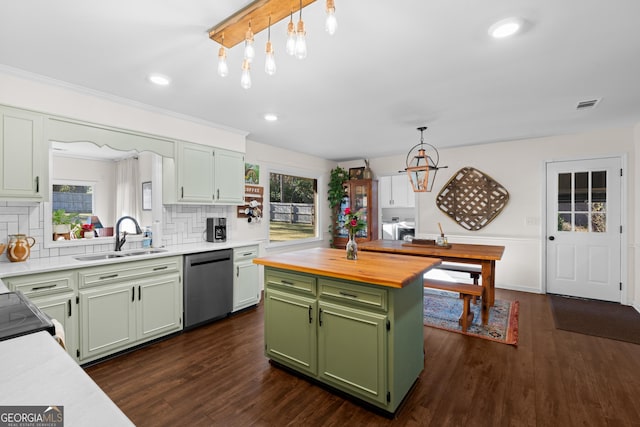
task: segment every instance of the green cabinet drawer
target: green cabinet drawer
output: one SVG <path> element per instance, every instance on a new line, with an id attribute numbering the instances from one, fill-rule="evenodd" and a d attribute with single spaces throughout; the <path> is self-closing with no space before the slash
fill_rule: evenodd
<path id="1" fill-rule="evenodd" d="M 182 262 L 182 256 L 176 257 L 161 257 L 143 261 L 123 262 L 115 264 L 100 266 L 86 268 L 79 270 L 79 288 L 84 288 L 125 281 L 142 279 L 151 276 L 176 272 L 181 272 Z"/>
<path id="2" fill-rule="evenodd" d="M 386 312 L 388 307 L 388 292 L 386 289 L 379 287 L 353 284 L 353 283 L 322 278 L 318 278 L 320 298 L 362 307 L 382 310 Z"/>
<path id="3" fill-rule="evenodd" d="M 3 279 L 8 288 L 14 291 L 20 291 L 27 297 L 32 298 L 40 296 L 72 291 L 73 293 L 76 289 L 75 271 L 71 270 L 67 270 L 58 272 L 34 274 Z"/>
<path id="4" fill-rule="evenodd" d="M 316 282 L 316 278 L 302 274 L 291 273 L 273 269 L 267 268 L 265 272 L 265 286 L 269 287 L 272 286 L 290 291 L 296 291 L 301 294 L 306 295 L 315 296 L 317 295 Z"/>

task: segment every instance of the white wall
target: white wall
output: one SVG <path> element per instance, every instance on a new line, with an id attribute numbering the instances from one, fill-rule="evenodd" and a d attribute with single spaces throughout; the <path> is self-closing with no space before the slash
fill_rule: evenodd
<path id="1" fill-rule="evenodd" d="M 280 246 L 268 246 L 268 221 L 254 222 L 249 223 L 246 219 L 234 218 L 238 216 L 232 211 L 233 218 L 235 222 L 234 237 L 240 240 L 263 240 L 268 253 L 294 250 L 317 246 L 328 246 L 328 214 L 327 187 L 330 170 L 337 165 L 334 162 L 305 154 L 279 148 L 249 140 L 246 141 L 245 163 L 256 164 L 260 166 L 260 181 L 258 185 L 264 187 L 264 192 L 266 205 L 262 211 L 269 212 L 268 197 L 269 172 L 284 172 L 292 174 L 298 173 L 302 175 L 318 179 L 318 201 L 321 211 L 326 215 L 321 215 L 319 227 L 323 240 L 304 244 Z"/>
<path id="2" fill-rule="evenodd" d="M 594 157 L 609 155 L 627 155 L 628 161 L 626 171 L 627 190 L 625 196 L 627 205 L 625 230 L 628 241 L 629 262 L 627 302 L 638 304 L 638 293 L 635 284 L 640 283 L 639 273 L 634 271 L 633 265 L 640 262 L 636 249 L 640 240 L 639 221 L 640 203 L 633 190 L 640 187 L 640 181 L 635 172 L 640 166 L 640 124 L 634 128 L 609 129 L 580 134 L 487 144 L 447 149 L 440 149 L 440 165 L 449 167 L 438 171 L 433 193 L 417 193 L 416 222 L 417 232 L 420 237 L 432 237 L 439 233 L 437 225 L 439 221 L 452 242 L 460 241 L 504 245 L 506 249 L 502 260 L 497 263 L 496 282 L 497 287 L 536 292 L 544 292 L 543 268 L 544 218 L 543 208 L 544 188 L 544 161 Z M 457 224 L 437 208 L 434 201 L 438 193 L 456 171 L 465 166 L 471 166 L 492 177 L 509 191 L 510 199 L 504 211 L 486 227 L 478 231 L 468 231 Z M 406 154 L 390 157 L 371 159 L 370 166 L 376 176 L 391 175 L 404 168 Z M 341 164 L 344 168 L 362 166 L 362 160 Z"/>
<path id="3" fill-rule="evenodd" d="M 633 222 L 635 226 L 633 233 L 629 235 L 634 237 L 629 239 L 629 254 L 628 259 L 629 273 L 635 284 L 635 293 L 633 297 L 633 304 L 636 310 L 640 312 L 640 268 L 635 266 L 640 265 L 640 196 L 637 196 L 640 185 L 640 123 L 634 127 L 634 138 L 635 156 L 629 158 L 629 163 L 633 164 L 636 172 L 633 178 L 629 180 L 629 192 L 636 195 L 635 200 L 629 204 L 635 208 L 629 217 L 629 223 Z"/>
<path id="4" fill-rule="evenodd" d="M 165 111 L 102 93 L 93 94 L 88 90 L 50 79 L 40 78 L 28 79 L 14 75 L 0 69 L 0 104 L 52 114 L 89 122 L 152 134 L 168 138 L 172 138 L 244 152 L 246 132 L 224 127 L 219 125 Z"/>
<path id="5" fill-rule="evenodd" d="M 138 155 L 139 161 L 139 188 L 142 193 L 142 183 L 145 182 L 152 181 L 152 159 L 155 154 L 148 152 L 143 152 Z M 141 210 L 141 217 L 139 221 L 141 228 L 147 226 L 151 227 L 153 223 L 152 211 L 147 211 Z M 141 207 L 142 210 L 142 204 Z"/>

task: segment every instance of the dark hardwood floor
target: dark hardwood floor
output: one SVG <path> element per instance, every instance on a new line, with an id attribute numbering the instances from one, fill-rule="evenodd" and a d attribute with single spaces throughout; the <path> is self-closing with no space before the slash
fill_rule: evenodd
<path id="1" fill-rule="evenodd" d="M 519 345 L 515 347 L 425 327 L 425 368 L 414 388 L 394 419 L 388 419 L 269 364 L 263 353 L 263 313 L 262 306 L 88 368 L 87 372 L 137 426 L 360 426 L 364 425 L 443 426 L 640 426 L 640 345 L 556 330 L 546 296 L 502 290 L 498 290 L 496 298 L 520 300 Z"/>

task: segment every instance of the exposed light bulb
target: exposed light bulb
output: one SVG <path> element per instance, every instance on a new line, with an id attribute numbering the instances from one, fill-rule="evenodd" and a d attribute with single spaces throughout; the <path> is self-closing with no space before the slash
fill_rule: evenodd
<path id="1" fill-rule="evenodd" d="M 242 66 L 242 72 L 241 79 L 240 83 L 242 88 L 247 89 L 251 88 L 252 82 L 251 83 L 250 68 L 250 64 L 248 60 L 244 58 Z"/>
<path id="2" fill-rule="evenodd" d="M 335 15 L 335 7 L 334 0 L 326 0 L 326 8 L 327 14 L 325 24 L 325 30 L 331 35 L 335 34 L 337 27 L 337 21 Z"/>
<path id="3" fill-rule="evenodd" d="M 244 57 L 244 59 L 248 60 L 251 63 L 255 56 L 255 50 L 253 45 L 253 41 L 249 41 L 245 40 Z"/>
<path id="4" fill-rule="evenodd" d="M 226 77 L 227 76 L 229 71 L 228 66 L 226 59 L 226 53 L 225 49 L 222 45 L 219 50 L 218 57 L 218 62 L 217 71 L 218 75 L 222 77 Z"/>
<path id="5" fill-rule="evenodd" d="M 307 48 L 305 36 L 306 34 L 303 22 L 301 18 L 297 26 L 296 38 L 295 45 L 295 55 L 298 59 L 302 59 L 306 58 L 307 54 Z"/>
<path id="6" fill-rule="evenodd" d="M 271 20 L 271 16 L 269 16 L 268 39 L 266 45 L 266 53 L 265 68 L 265 72 L 269 75 L 275 74 L 276 70 L 276 66 L 274 54 L 274 49 L 270 39 Z"/>
<path id="7" fill-rule="evenodd" d="M 267 40 L 266 49 L 265 72 L 269 75 L 274 75 L 276 71 L 276 65 L 273 46 L 271 42 Z"/>
<path id="8" fill-rule="evenodd" d="M 255 56 L 255 49 L 253 44 L 254 42 L 254 35 L 251 28 L 251 21 L 249 27 L 246 33 L 245 39 L 244 58 L 250 62 L 252 62 Z"/>
<path id="9" fill-rule="evenodd" d="M 292 18 L 292 12 L 291 17 L 287 27 L 286 53 L 292 56 L 295 55 L 296 36 L 295 27 Z"/>

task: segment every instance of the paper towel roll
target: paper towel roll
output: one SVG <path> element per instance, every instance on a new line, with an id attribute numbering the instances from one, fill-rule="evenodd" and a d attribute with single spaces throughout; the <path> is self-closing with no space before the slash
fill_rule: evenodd
<path id="1" fill-rule="evenodd" d="M 163 246 L 162 239 L 162 224 L 158 221 L 154 221 L 153 225 L 152 226 L 152 242 L 151 246 L 154 248 L 159 248 Z"/>

